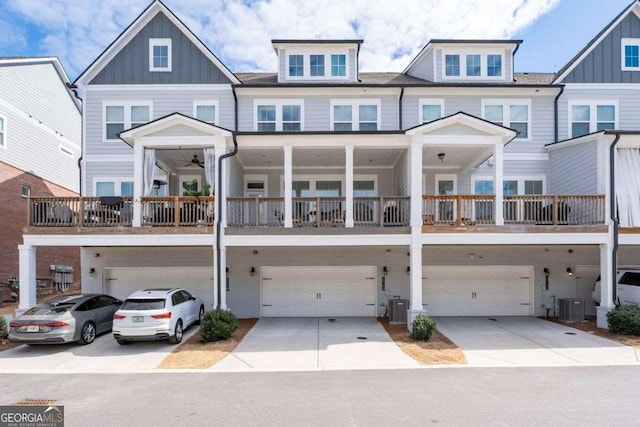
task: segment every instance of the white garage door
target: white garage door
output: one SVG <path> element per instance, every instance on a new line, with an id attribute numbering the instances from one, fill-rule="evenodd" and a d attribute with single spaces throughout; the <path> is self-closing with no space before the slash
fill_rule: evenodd
<path id="1" fill-rule="evenodd" d="M 533 315 L 533 266 L 434 266 L 423 268 L 423 306 L 429 316 L 514 316 Z"/>
<path id="2" fill-rule="evenodd" d="M 360 266 L 344 267 L 331 266 L 327 267 L 303 266 L 305 267 L 261 267 L 261 289 L 262 317 L 316 317 L 339 316 L 376 316 L 376 267 L 364 267 Z"/>
<path id="3" fill-rule="evenodd" d="M 104 292 L 120 299 L 124 299 L 135 291 L 146 288 L 166 288 L 181 287 L 187 290 L 195 296 L 202 298 L 207 309 L 213 308 L 214 285 L 213 280 L 213 267 L 120 267 L 118 268 L 104 268 Z"/>

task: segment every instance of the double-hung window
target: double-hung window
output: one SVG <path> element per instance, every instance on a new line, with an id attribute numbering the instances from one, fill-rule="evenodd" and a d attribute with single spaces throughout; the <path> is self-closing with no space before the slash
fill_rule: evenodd
<path id="1" fill-rule="evenodd" d="M 304 56 L 300 54 L 293 54 L 288 56 L 289 60 L 289 76 L 295 77 L 304 76 Z"/>
<path id="2" fill-rule="evenodd" d="M 325 76 L 325 56 L 318 54 L 311 54 L 310 57 L 310 76 Z"/>
<path id="3" fill-rule="evenodd" d="M 137 127 L 150 121 L 151 117 L 151 103 L 143 102 L 107 102 L 103 104 L 104 116 L 104 129 L 103 138 L 105 141 L 118 139 L 118 135 L 124 130 Z"/>
<path id="4" fill-rule="evenodd" d="M 149 71 L 154 72 L 170 72 L 172 69 L 172 40 L 169 38 L 163 38 L 157 39 L 152 37 L 149 41 Z"/>
<path id="5" fill-rule="evenodd" d="M 336 131 L 375 131 L 380 129 L 380 104 L 379 100 L 367 100 L 363 99 L 341 100 L 331 100 L 331 130 Z"/>
<path id="6" fill-rule="evenodd" d="M 640 71 L 640 39 L 623 38 L 621 51 L 622 69 L 624 71 Z"/>
<path id="7" fill-rule="evenodd" d="M 0 147 L 5 148 L 6 148 L 6 119 L 2 116 L 0 116 Z"/>
<path id="8" fill-rule="evenodd" d="M 218 101 L 194 101 L 194 117 L 199 120 L 213 125 L 217 124 Z"/>
<path id="9" fill-rule="evenodd" d="M 466 75 L 475 77 L 477 76 L 481 76 L 481 55 L 477 54 L 470 54 L 466 56 Z"/>
<path id="10" fill-rule="evenodd" d="M 444 99 L 420 99 L 420 112 L 421 116 L 420 119 L 421 123 L 426 123 L 442 118 L 444 113 Z"/>
<path id="11" fill-rule="evenodd" d="M 129 197 L 133 196 L 133 181 L 128 180 L 128 178 L 98 178 L 95 182 L 95 197 L 118 196 Z"/>
<path id="12" fill-rule="evenodd" d="M 570 105 L 570 135 L 573 138 L 604 130 L 616 128 L 617 119 L 616 114 L 617 107 L 615 103 L 585 102 L 575 102 Z"/>
<path id="13" fill-rule="evenodd" d="M 346 76 L 346 54 L 331 54 L 331 75 L 335 77 L 335 76 L 344 77 Z"/>
<path id="14" fill-rule="evenodd" d="M 456 54 L 446 54 L 445 57 L 445 76 L 460 76 L 460 55 Z"/>
<path id="15" fill-rule="evenodd" d="M 487 77 L 497 77 L 502 76 L 502 55 L 496 55 L 489 54 L 487 57 Z"/>
<path id="16" fill-rule="evenodd" d="M 496 124 L 510 128 L 517 132 L 516 138 L 527 140 L 531 138 L 531 104 L 530 100 L 491 100 L 487 99 L 482 101 L 483 109 L 483 118 Z"/>
<path id="17" fill-rule="evenodd" d="M 273 132 L 277 131 L 294 132 L 303 131 L 303 106 L 302 101 L 296 100 L 276 99 L 270 100 L 256 100 L 255 104 L 256 112 L 256 122 L 255 129 L 260 132 Z"/>

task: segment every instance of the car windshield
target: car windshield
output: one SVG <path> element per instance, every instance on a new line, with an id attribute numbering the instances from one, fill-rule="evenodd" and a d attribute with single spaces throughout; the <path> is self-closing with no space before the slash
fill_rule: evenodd
<path id="1" fill-rule="evenodd" d="M 63 313 L 67 311 L 73 307 L 76 303 L 62 303 L 58 304 L 45 304 L 41 306 L 34 307 L 30 309 L 23 314 L 27 315 L 58 315 Z"/>
<path id="2" fill-rule="evenodd" d="M 165 306 L 165 299 L 128 299 L 122 304 L 121 309 L 124 310 L 150 310 L 163 309 Z"/>

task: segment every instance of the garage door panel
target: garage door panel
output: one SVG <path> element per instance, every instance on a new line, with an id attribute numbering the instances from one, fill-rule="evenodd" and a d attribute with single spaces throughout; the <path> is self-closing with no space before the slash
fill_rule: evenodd
<path id="1" fill-rule="evenodd" d="M 496 315 L 531 315 L 533 281 L 532 266 L 433 266 L 423 268 L 423 305 L 428 314 L 434 316 L 473 316 Z"/>
<path id="2" fill-rule="evenodd" d="M 375 316 L 376 290 L 376 267 L 372 266 L 335 267 L 302 266 L 304 267 L 262 267 L 261 271 L 262 281 L 262 315 L 266 317 L 276 316 L 314 317 L 337 316 Z"/>

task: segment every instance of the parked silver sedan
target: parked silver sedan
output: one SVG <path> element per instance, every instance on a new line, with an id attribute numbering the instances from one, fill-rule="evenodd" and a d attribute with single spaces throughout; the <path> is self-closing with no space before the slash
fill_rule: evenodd
<path id="1" fill-rule="evenodd" d="M 108 295 L 94 294 L 85 295 L 63 295 L 54 297 L 37 306 L 30 309 L 16 319 L 10 322 L 9 340 L 14 343 L 35 344 L 78 342 L 82 344 L 89 344 L 94 341 L 97 335 L 112 330 L 113 315 L 123 302 Z"/>

